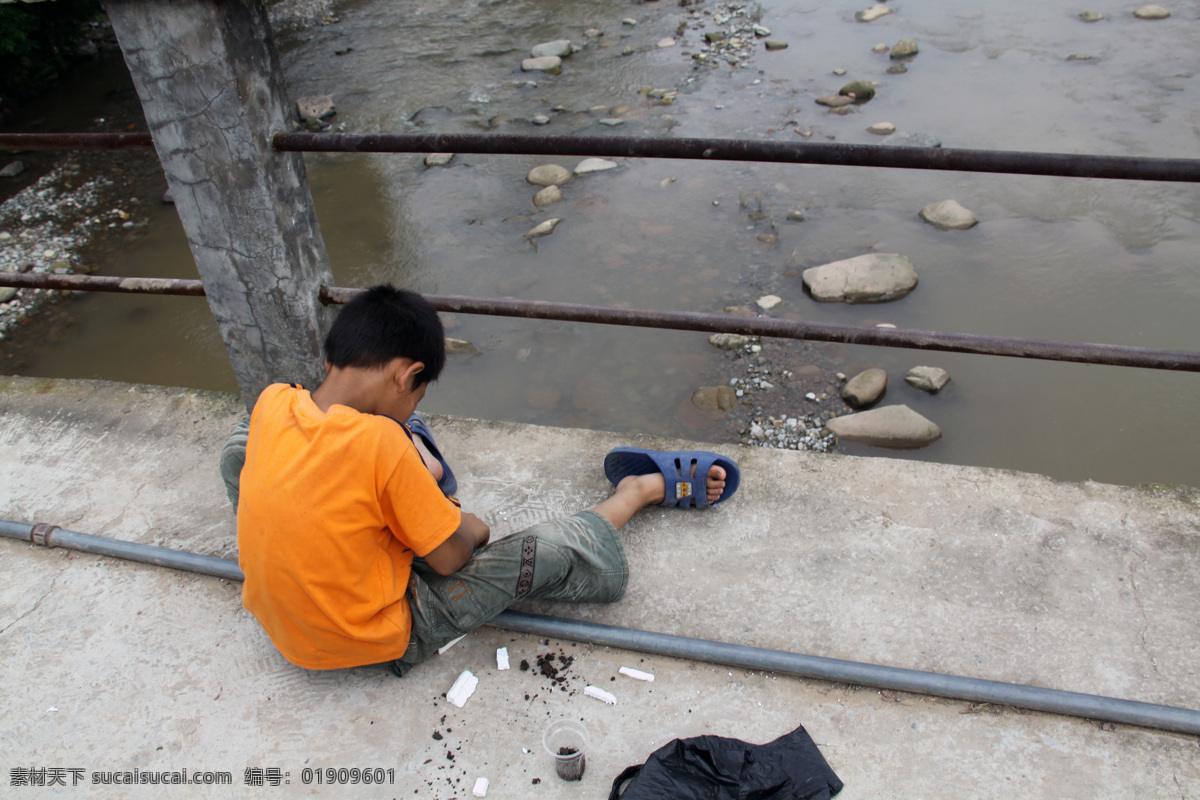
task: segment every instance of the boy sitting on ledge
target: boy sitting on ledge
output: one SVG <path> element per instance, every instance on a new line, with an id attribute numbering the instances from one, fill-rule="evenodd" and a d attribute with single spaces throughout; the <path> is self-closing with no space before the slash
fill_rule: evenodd
<path id="1" fill-rule="evenodd" d="M 357 295 L 341 311 L 324 343 L 327 377 L 312 393 L 296 385 L 274 384 L 261 393 L 248 424 L 239 425 L 222 454 L 221 471 L 237 514 L 239 564 L 244 573 L 243 602 L 288 661 L 308 669 L 333 669 L 388 662 L 399 677 L 451 640 L 479 626 L 521 598 L 593 602 L 616 602 L 625 591 L 629 568 L 617 533 L 639 509 L 651 504 L 702 507 L 726 500 L 738 488 L 738 468 L 728 458 L 700 451 L 674 453 L 618 447 L 605 458 L 605 470 L 616 491 L 593 509 L 544 523 L 489 544 L 489 526 L 454 500 L 454 477 L 415 408 L 445 365 L 444 332 L 436 311 L 418 294 L 380 285 Z"/>

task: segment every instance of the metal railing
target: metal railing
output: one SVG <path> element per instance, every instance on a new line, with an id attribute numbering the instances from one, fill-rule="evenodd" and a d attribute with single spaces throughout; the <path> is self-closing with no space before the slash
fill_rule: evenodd
<path id="1" fill-rule="evenodd" d="M 608 156 L 791 163 L 996 173 L 1084 178 L 1200 183 L 1200 160 L 914 147 L 711 139 L 604 136 L 531 136 L 491 133 L 278 133 L 272 143 L 278 151 L 380 153 L 465 152 L 486 154 Z M 958 333 L 759 318 L 743 318 L 732 315 L 643 309 L 628 309 L 500 298 L 425 295 L 437 310 L 467 313 L 751 335 L 769 337 L 1181 371 L 1200 372 L 1199 352 Z M 204 295 L 203 285 L 197 280 L 105 277 L 49 274 L 0 273 L 0 286 L 151 294 Z M 120 149 L 154 145 L 150 133 L 86 133 L 0 134 L 0 149 Z M 325 304 L 344 303 L 356 290 L 325 285 L 320 296 Z"/>

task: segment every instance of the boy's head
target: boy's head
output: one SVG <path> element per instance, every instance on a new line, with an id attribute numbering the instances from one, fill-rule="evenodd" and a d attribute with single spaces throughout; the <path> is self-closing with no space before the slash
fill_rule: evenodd
<path id="1" fill-rule="evenodd" d="M 343 307 L 324 342 L 325 359 L 336 368 L 380 369 L 397 358 L 407 358 L 424 364 L 424 369 L 415 376 L 414 388 L 437 379 L 445 363 L 445 346 L 443 326 L 434 308 L 419 294 L 382 284 L 361 292 Z"/>

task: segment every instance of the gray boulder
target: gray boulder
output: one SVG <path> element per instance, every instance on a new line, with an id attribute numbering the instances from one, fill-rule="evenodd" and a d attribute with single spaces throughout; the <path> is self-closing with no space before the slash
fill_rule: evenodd
<path id="1" fill-rule="evenodd" d="M 855 303 L 884 302 L 904 297 L 917 285 L 917 276 L 910 260 L 900 254 L 872 253 L 807 269 L 803 273 L 803 281 L 815 300 L 823 302 L 840 302 Z"/>
<path id="2" fill-rule="evenodd" d="M 885 370 L 878 368 L 871 368 L 860 373 L 846 383 L 841 392 L 841 397 L 847 404 L 856 409 L 868 407 L 875 404 L 885 394 L 887 383 L 887 374 Z"/>
<path id="3" fill-rule="evenodd" d="M 543 57 L 523 59 L 521 67 L 523 71 L 540 71 L 558 75 L 561 71 L 562 58 L 557 56 L 545 56 Z"/>
<path id="4" fill-rule="evenodd" d="M 531 49 L 531 55 L 534 58 L 551 57 L 558 57 L 560 58 L 568 56 L 573 52 L 570 40 L 556 40 L 550 42 L 542 43 L 535 46 Z"/>
<path id="5" fill-rule="evenodd" d="M 454 153 L 432 153 L 425 156 L 424 163 L 426 167 L 445 166 L 449 164 L 454 157 Z"/>
<path id="6" fill-rule="evenodd" d="M 539 208 L 545 207 L 564 200 L 561 190 L 555 185 L 551 185 L 543 188 L 536 193 L 533 199 L 534 205 Z"/>
<path id="7" fill-rule="evenodd" d="M 296 101 L 298 114 L 301 120 L 306 122 L 324 119 L 334 116 L 336 112 L 332 95 L 320 95 L 300 98 Z"/>
<path id="8" fill-rule="evenodd" d="M 872 99 L 875 95 L 875 87 L 872 82 L 863 80 L 856 80 L 848 83 L 839 90 L 839 95 L 853 98 L 856 103 L 864 103 Z"/>
<path id="9" fill-rule="evenodd" d="M 950 229 L 963 230 L 971 228 L 977 224 L 978 220 L 973 213 L 951 198 L 925 206 L 918 214 L 925 221 L 942 229 Z"/>
<path id="10" fill-rule="evenodd" d="M 918 43 L 913 39 L 902 39 L 893 46 L 890 52 L 890 59 L 899 59 L 914 56 L 919 52 Z"/>
<path id="11" fill-rule="evenodd" d="M 924 446 L 941 437 L 940 427 L 905 405 L 892 405 L 855 414 L 833 418 L 826 423 L 826 428 L 842 440 L 898 449 L 912 449 Z"/>
<path id="12" fill-rule="evenodd" d="M 927 366 L 918 366 L 911 369 L 905 376 L 906 383 L 918 389 L 934 394 L 938 393 L 950 380 L 950 376 L 944 369 Z"/>
<path id="13" fill-rule="evenodd" d="M 533 185 L 540 186 L 563 185 L 571 180 L 571 172 L 564 167 L 554 164 L 545 164 L 533 168 L 526 176 L 526 181 Z"/>
<path id="14" fill-rule="evenodd" d="M 709 344 L 717 348 L 725 350 L 737 350 L 749 343 L 749 337 L 740 334 L 730 333 L 717 333 L 711 335 L 708 340 Z"/>

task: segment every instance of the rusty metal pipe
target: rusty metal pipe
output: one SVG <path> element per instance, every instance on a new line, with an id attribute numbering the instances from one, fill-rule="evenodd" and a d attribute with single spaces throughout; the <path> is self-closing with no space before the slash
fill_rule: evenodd
<path id="1" fill-rule="evenodd" d="M 821 143 L 715 139 L 605 136 L 535 136 L 495 133 L 279 133 L 273 138 L 276 151 L 405 153 L 458 152 L 485 154 L 630 157 L 813 164 L 1114 179 L 1180 182 L 1200 182 L 1200 160 L 1009 151 Z"/>
<path id="2" fill-rule="evenodd" d="M 424 297 L 439 311 L 717 333 L 726 332 L 765 337 L 1001 356 L 1191 372 L 1200 372 L 1200 353 L 1091 343 L 1081 343 L 983 335 L 763 318 L 746 318 L 724 314 L 619 308 L 539 301 L 428 294 Z M 203 284 L 197 280 L 0 272 L 0 286 L 23 288 L 194 296 L 204 296 Z M 362 289 L 326 286 L 321 288 L 320 299 L 325 304 L 344 304 Z"/>
<path id="3" fill-rule="evenodd" d="M 153 146 L 153 139 L 149 132 L 131 132 L 129 133 L 0 133 L 0 149 L 15 150 L 113 150 Z"/>
<path id="4" fill-rule="evenodd" d="M 0 272 L 0 286 L 8 286 L 25 289 L 44 289 L 122 293 L 194 296 L 204 296 L 205 292 L 202 281 L 193 279 L 175 279 L 98 276 L 71 274 Z"/>
<path id="5" fill-rule="evenodd" d="M 425 298 L 437 309 L 443 311 L 708 332 L 728 332 L 756 336 L 1027 358 L 1035 359 L 1196 372 L 1200 372 L 1200 353 L 1176 350 L 1160 350 L 1104 344 L 1080 343 L 932 331 L 787 320 L 763 317 L 747 318 L 724 314 L 617 308 L 551 302 L 425 294 Z M 324 286 L 321 295 L 323 302 L 344 303 L 360 290 Z"/>

